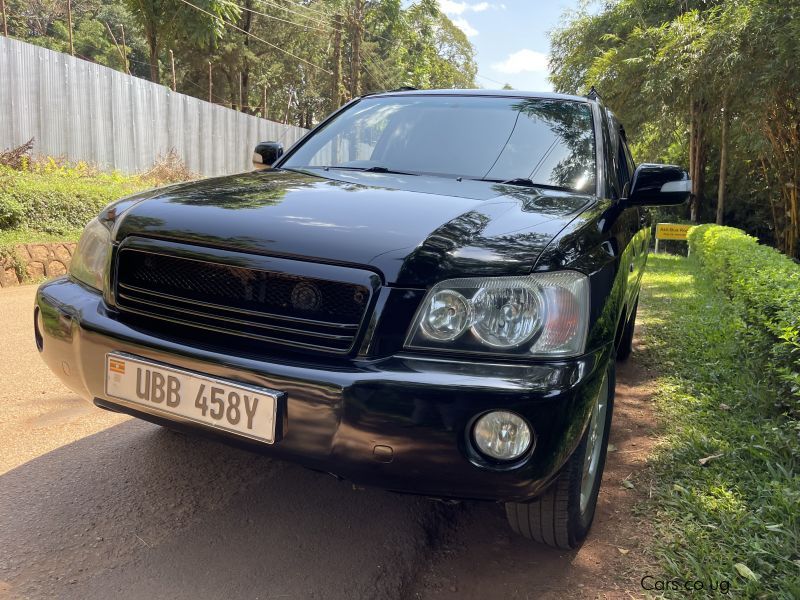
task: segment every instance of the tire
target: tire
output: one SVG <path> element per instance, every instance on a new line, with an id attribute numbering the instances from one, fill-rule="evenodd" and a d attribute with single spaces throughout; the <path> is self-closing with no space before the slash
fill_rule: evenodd
<path id="1" fill-rule="evenodd" d="M 615 374 L 613 359 L 608 368 L 605 379 L 598 394 L 598 400 L 605 391 L 606 401 L 604 424 L 594 478 L 585 488 L 588 492 L 582 504 L 582 487 L 587 448 L 592 427 L 591 419 L 580 443 L 557 478 L 540 497 L 528 503 L 506 503 L 506 516 L 511 527 L 516 533 L 540 543 L 562 550 L 571 550 L 579 546 L 587 536 L 593 520 L 605 462 L 613 410 Z"/>
<path id="2" fill-rule="evenodd" d="M 628 359 L 632 353 L 635 324 L 638 307 L 638 296 L 628 321 L 625 326 L 617 349 L 616 358 L 620 361 L 624 361 Z"/>

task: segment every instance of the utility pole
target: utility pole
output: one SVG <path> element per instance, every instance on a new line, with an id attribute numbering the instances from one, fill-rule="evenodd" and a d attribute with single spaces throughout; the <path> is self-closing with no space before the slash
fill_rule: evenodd
<path id="1" fill-rule="evenodd" d="M 267 87 L 265 84 L 263 87 L 263 107 L 262 118 L 266 119 L 267 117 L 268 103 L 268 94 Z"/>
<path id="2" fill-rule="evenodd" d="M 124 46 L 122 49 L 119 45 L 108 22 L 105 22 L 105 24 L 113 42 L 120 55 L 127 72 L 127 63 L 126 58 L 124 52 Z"/>
<path id="3" fill-rule="evenodd" d="M 169 51 L 171 63 L 172 83 L 172 91 L 176 93 L 176 74 L 174 57 L 174 53 L 171 48 Z"/>
<path id="4" fill-rule="evenodd" d="M 208 63 L 209 89 L 208 87 L 208 102 L 211 103 L 212 101 L 213 82 L 212 73 L 212 64 L 210 60 Z"/>
<path id="5" fill-rule="evenodd" d="M 125 69 L 128 75 L 130 75 L 130 67 L 129 62 L 127 56 L 127 51 L 124 26 L 121 23 L 119 26 L 120 27 L 122 43 L 124 63 Z"/>
<path id="6" fill-rule="evenodd" d="M 289 94 L 289 98 L 288 100 L 287 107 L 284 119 L 284 124 L 288 124 L 289 120 L 289 114 L 293 96 L 294 94 L 294 90 L 292 90 Z"/>
<path id="7" fill-rule="evenodd" d="M 5 5 L 5 0 L 0 0 L 0 11 L 2 12 L 3 30 L 5 36 L 8 37 L 8 33 L 7 20 Z"/>
<path id="8" fill-rule="evenodd" d="M 69 38 L 70 54 L 74 57 L 73 35 L 72 14 L 71 0 L 67 0 L 68 24 L 69 34 Z"/>
<path id="9" fill-rule="evenodd" d="M 240 112 L 244 112 L 243 93 L 243 76 L 240 70 L 239 77 L 239 108 Z"/>
<path id="10" fill-rule="evenodd" d="M 340 106 L 341 102 L 341 82 L 342 76 L 341 69 L 342 65 L 341 52 L 342 41 L 341 36 L 342 20 L 341 15 L 337 14 L 334 18 L 333 60 L 333 66 L 332 83 L 330 95 L 331 100 L 330 113 Z"/>

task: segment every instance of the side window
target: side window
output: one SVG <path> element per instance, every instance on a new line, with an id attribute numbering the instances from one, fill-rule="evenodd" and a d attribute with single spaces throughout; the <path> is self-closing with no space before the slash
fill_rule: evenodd
<path id="1" fill-rule="evenodd" d="M 612 159 L 614 170 L 614 179 L 620 199 L 621 198 L 627 197 L 630 187 L 630 183 L 632 176 L 625 151 L 624 133 L 621 126 L 613 115 L 609 113 L 609 122 L 611 126 L 612 148 Z"/>
<path id="2" fill-rule="evenodd" d="M 635 165 L 626 138 L 624 130 L 620 128 L 620 145 L 619 143 L 621 154 L 620 161 L 624 168 L 627 174 L 627 186 L 624 195 L 627 196 L 630 191 L 630 185 L 632 185 L 633 176 L 635 171 Z"/>
<path id="3" fill-rule="evenodd" d="M 618 176 L 623 198 L 628 196 L 632 177 L 632 173 L 629 169 L 625 148 L 624 139 L 619 135 L 618 150 Z"/>
<path id="4" fill-rule="evenodd" d="M 607 190 L 610 199 L 616 200 L 620 198 L 621 190 L 617 176 L 617 136 L 610 134 L 613 130 L 613 118 L 608 110 L 602 110 L 601 112 L 604 154 L 604 167 Z"/>

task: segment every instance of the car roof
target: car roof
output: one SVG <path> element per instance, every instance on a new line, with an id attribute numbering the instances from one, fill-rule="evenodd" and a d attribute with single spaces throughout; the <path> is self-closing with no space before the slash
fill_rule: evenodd
<path id="1" fill-rule="evenodd" d="M 597 98 L 559 93 L 510 90 L 468 89 L 400 89 L 394 90 L 381 91 L 370 94 L 367 96 L 403 96 L 436 95 L 478 96 L 495 97 L 532 98 L 562 100 L 584 102 L 597 102 Z"/>

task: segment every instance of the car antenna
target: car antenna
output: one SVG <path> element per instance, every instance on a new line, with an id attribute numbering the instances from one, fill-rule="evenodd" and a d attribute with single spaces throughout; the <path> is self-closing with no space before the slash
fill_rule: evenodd
<path id="1" fill-rule="evenodd" d="M 596 100 L 601 100 L 601 98 L 595 87 L 594 88 L 593 84 L 587 96 L 589 99 Z"/>

